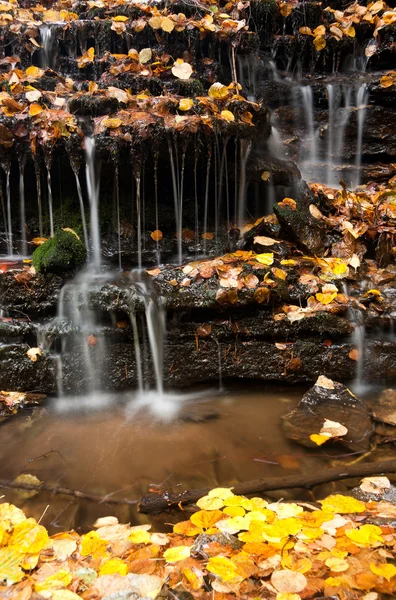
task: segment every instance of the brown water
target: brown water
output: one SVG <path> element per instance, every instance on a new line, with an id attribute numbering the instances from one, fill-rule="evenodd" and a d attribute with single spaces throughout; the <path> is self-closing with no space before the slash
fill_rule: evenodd
<path id="1" fill-rule="evenodd" d="M 286 440 L 281 431 L 281 417 L 297 405 L 305 390 L 301 388 L 268 388 L 253 386 L 249 390 L 231 389 L 222 394 L 208 392 L 198 398 L 176 402 L 179 412 L 175 415 L 174 403 L 164 411 L 168 420 L 154 416 L 147 405 L 137 410 L 126 409 L 124 397 L 113 398 L 108 407 L 73 410 L 53 401 L 43 408 L 16 416 L 1 424 L 0 477 L 11 481 L 23 472 L 36 475 L 41 481 L 104 496 L 111 493 L 117 498 L 139 498 L 155 486 L 176 492 L 189 489 L 232 484 L 249 479 L 311 471 L 334 464 L 324 449 L 310 451 Z M 78 528 L 89 529 L 98 516 L 114 514 L 121 520 L 142 523 L 152 519 L 138 513 L 131 507 L 100 504 L 67 496 L 42 493 L 29 497 L 29 493 L 4 489 L 4 500 L 15 503 L 37 519 L 45 512 L 42 522 L 53 532 L 63 529 Z M 157 528 L 174 519 L 168 515 L 154 519 Z M 150 395 L 147 399 L 148 406 L 152 400 Z M 81 405 L 81 399 L 76 401 L 77 406 Z M 271 497 L 279 497 L 275 491 Z"/>

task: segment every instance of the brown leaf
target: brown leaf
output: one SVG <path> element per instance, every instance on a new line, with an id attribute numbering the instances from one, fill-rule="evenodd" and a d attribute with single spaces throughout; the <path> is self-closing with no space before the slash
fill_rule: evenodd
<path id="1" fill-rule="evenodd" d="M 355 349 L 351 349 L 348 355 L 351 360 L 358 361 L 359 357 L 359 353 L 358 350 L 354 348 Z"/>
<path id="2" fill-rule="evenodd" d="M 196 330 L 196 335 L 202 338 L 205 338 L 210 336 L 212 331 L 212 327 L 211 324 L 201 324 Z"/>
<path id="3" fill-rule="evenodd" d="M 98 339 L 92 334 L 91 333 L 88 337 L 87 342 L 88 340 L 88 344 L 91 348 L 94 347 L 98 343 Z"/>

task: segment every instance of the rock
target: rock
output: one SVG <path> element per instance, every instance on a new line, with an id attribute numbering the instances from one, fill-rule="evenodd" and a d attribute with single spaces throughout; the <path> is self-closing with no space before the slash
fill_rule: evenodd
<path id="1" fill-rule="evenodd" d="M 294 239 L 299 247 L 306 252 L 314 254 L 322 254 L 324 251 L 325 227 L 322 222 L 314 218 L 310 212 L 309 207 L 312 204 L 316 204 L 316 200 L 311 196 L 311 192 L 304 182 L 300 185 L 300 192 L 297 199 L 290 199 L 286 199 L 274 205 L 274 211 L 284 232 L 290 239 Z M 292 202 L 287 201 L 292 200 Z"/>
<path id="2" fill-rule="evenodd" d="M 378 421 L 392 425 L 396 426 L 396 389 L 385 389 L 380 395 L 378 399 L 371 405 L 370 412 L 373 418 Z"/>
<path id="3" fill-rule="evenodd" d="M 369 447 L 370 438 L 373 432 L 373 427 L 368 410 L 365 404 L 354 396 L 343 384 L 330 380 L 324 377 L 319 377 L 318 381 L 303 397 L 297 408 L 286 415 L 282 419 L 282 426 L 287 438 L 307 447 L 317 447 L 316 443 L 310 439 L 311 435 L 320 433 L 325 420 L 329 420 L 339 423 L 347 428 L 348 432 L 339 441 L 352 449 Z"/>
<path id="4" fill-rule="evenodd" d="M 32 263 L 37 272 L 46 272 L 55 273 L 75 270 L 85 262 L 87 256 L 87 252 L 85 246 L 74 232 L 61 229 L 55 233 L 53 237 L 49 239 L 35 250 L 32 256 Z"/>
<path id="5" fill-rule="evenodd" d="M 8 392 L 2 391 L 0 394 L 0 417 L 8 417 L 25 408 L 34 407 L 40 405 L 47 396 L 43 394 L 24 392 L 13 392 L 15 391 Z"/>

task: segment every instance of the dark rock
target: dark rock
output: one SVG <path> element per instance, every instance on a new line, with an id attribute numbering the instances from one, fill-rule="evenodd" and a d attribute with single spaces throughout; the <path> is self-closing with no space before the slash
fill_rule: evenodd
<path id="1" fill-rule="evenodd" d="M 11 416 L 23 409 L 39 406 L 45 399 L 47 395 L 35 393 L 6 392 L 2 391 L 0 394 L 0 417 L 2 418 Z"/>
<path id="2" fill-rule="evenodd" d="M 7 315 L 16 317 L 27 316 L 33 317 L 35 316 L 52 315 L 55 313 L 60 290 L 63 282 L 62 278 L 57 275 L 48 273 L 40 273 L 33 277 L 26 283 L 21 283 L 14 277 L 18 273 L 7 272 L 0 275 L 0 307 Z"/>
<path id="3" fill-rule="evenodd" d="M 56 273 L 69 271 L 73 271 L 82 265 L 86 261 L 87 253 L 85 246 L 74 232 L 68 231 L 61 229 L 56 232 L 53 237 L 49 239 L 40 246 L 33 252 L 32 259 L 33 265 L 37 272 L 43 272 Z"/>
<path id="4" fill-rule="evenodd" d="M 309 189 L 304 182 L 301 186 L 299 195 L 295 201 L 295 206 L 287 204 L 283 201 L 274 205 L 274 211 L 284 232 L 290 239 L 294 239 L 299 247 L 306 252 L 314 254 L 322 254 L 324 250 L 325 227 L 323 223 L 314 218 L 309 211 L 310 204 L 316 204 L 316 200 L 313 197 Z"/>
<path id="5" fill-rule="evenodd" d="M 220 533 L 211 535 L 203 534 L 198 535 L 192 547 L 192 552 L 206 556 L 205 550 L 205 546 L 215 542 L 219 544 L 224 547 L 228 546 L 235 550 L 239 550 L 244 544 L 235 536 L 231 534 L 227 533 Z"/>
<path id="6" fill-rule="evenodd" d="M 373 432 L 373 426 L 366 405 L 355 397 L 343 384 L 329 380 L 326 377 L 324 383 L 319 379 L 315 385 L 305 394 L 297 408 L 286 415 L 282 419 L 282 424 L 286 437 L 308 447 L 316 447 L 315 443 L 310 440 L 310 435 L 319 433 L 326 419 L 337 422 L 346 427 L 348 431 L 339 441 L 351 448 L 369 447 L 370 439 Z"/>

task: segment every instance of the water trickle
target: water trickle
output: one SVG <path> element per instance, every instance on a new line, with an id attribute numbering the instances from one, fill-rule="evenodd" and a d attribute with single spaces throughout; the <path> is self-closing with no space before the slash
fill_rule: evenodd
<path id="1" fill-rule="evenodd" d="M 99 214 L 99 200 L 100 178 L 96 174 L 95 149 L 95 142 L 94 138 L 86 137 L 85 140 L 86 166 L 86 174 L 87 186 L 90 208 L 90 232 L 92 252 L 91 261 L 93 267 L 98 270 L 101 265 L 101 246 L 100 237 Z"/>
<path id="2" fill-rule="evenodd" d="M 27 252 L 26 226 L 25 207 L 25 196 L 24 173 L 24 161 L 22 158 L 19 163 L 19 185 L 20 207 L 20 213 L 21 235 L 21 252 L 22 256 L 26 256 Z"/>
<path id="3" fill-rule="evenodd" d="M 6 175 L 6 230 L 7 248 L 7 252 L 8 256 L 13 256 L 13 240 L 12 225 L 11 202 L 10 179 L 10 165 L 3 165 L 3 169 Z"/>
<path id="4" fill-rule="evenodd" d="M 54 62 L 55 28 L 52 26 L 44 24 L 40 28 L 40 35 L 42 44 L 41 59 L 41 65 L 43 69 L 49 68 L 53 68 Z"/>
<path id="5" fill-rule="evenodd" d="M 43 237 L 43 225 L 42 208 L 41 185 L 41 172 L 39 164 L 35 159 L 34 164 L 36 180 L 36 184 L 37 202 L 38 206 L 39 226 L 39 231 L 40 237 Z"/>
<path id="6" fill-rule="evenodd" d="M 246 166 L 250 153 L 252 144 L 251 140 L 241 139 L 240 142 L 240 173 L 239 182 L 238 205 L 238 225 L 240 229 L 243 226 L 245 217 L 246 207 Z"/>
<path id="7" fill-rule="evenodd" d="M 142 235 L 141 212 L 141 172 L 139 168 L 139 170 L 135 169 L 134 174 L 136 189 L 136 193 L 135 197 L 136 203 L 137 227 L 137 240 L 138 262 L 138 268 L 141 269 L 142 265 Z"/>
<path id="8" fill-rule="evenodd" d="M 368 98 L 368 91 L 366 83 L 362 83 L 358 88 L 356 98 L 357 120 L 357 138 L 355 158 L 356 176 L 355 175 L 354 187 L 360 184 L 360 173 L 362 162 L 362 148 L 365 116 L 366 112 L 366 106 Z"/>
<path id="9" fill-rule="evenodd" d="M 157 232 L 159 229 L 159 225 L 158 202 L 158 152 L 155 152 L 154 157 L 154 192 L 155 214 L 155 228 Z M 157 237 L 156 241 L 157 257 L 157 264 L 161 263 L 160 262 L 159 244 L 159 240 Z"/>
<path id="10" fill-rule="evenodd" d="M 53 196 L 52 192 L 51 169 L 51 157 L 47 157 L 45 163 L 46 161 L 47 177 L 47 183 L 48 205 L 49 211 L 50 233 L 51 238 L 54 234 L 54 230 L 53 207 Z"/>
<path id="11" fill-rule="evenodd" d="M 316 162 L 317 158 L 317 153 L 315 129 L 314 113 L 314 109 L 312 89 L 308 84 L 301 87 L 301 93 L 303 104 L 303 108 L 305 119 L 305 123 L 307 128 L 308 138 L 306 145 L 307 149 L 303 158 L 312 164 Z"/>
<path id="12" fill-rule="evenodd" d="M 204 253 L 206 253 L 207 230 L 208 220 L 209 193 L 210 174 L 211 162 L 212 149 L 211 144 L 208 145 L 207 162 L 206 175 L 205 186 L 205 190 L 204 213 Z"/>
<path id="13" fill-rule="evenodd" d="M 179 170 L 178 169 L 178 150 L 176 142 L 175 153 L 173 151 L 172 144 L 172 140 L 168 137 L 168 147 L 170 158 L 173 192 L 175 216 L 176 232 L 178 243 L 178 259 L 181 264 L 182 260 L 182 207 L 183 203 L 182 192 L 182 187 L 184 172 L 185 151 L 184 149 L 182 160 L 182 171 L 181 178 L 178 177 Z"/>
<path id="14" fill-rule="evenodd" d="M 77 192 L 79 200 L 80 210 L 82 222 L 84 241 L 86 247 L 88 250 L 88 234 L 86 220 L 84 203 L 82 191 L 80 182 L 77 168 L 73 168 L 73 170 L 75 177 Z"/>
<path id="15" fill-rule="evenodd" d="M 120 207 L 119 184 L 119 175 L 118 162 L 115 167 L 115 186 L 116 204 L 117 226 L 118 250 L 119 266 L 119 270 L 122 271 L 122 263 L 121 240 L 121 235 L 120 212 Z"/>

